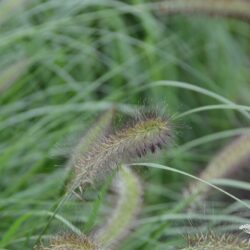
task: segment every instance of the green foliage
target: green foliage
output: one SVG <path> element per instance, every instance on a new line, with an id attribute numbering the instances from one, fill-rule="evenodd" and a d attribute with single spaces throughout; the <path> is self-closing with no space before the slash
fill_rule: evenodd
<path id="1" fill-rule="evenodd" d="M 249 223 L 249 197 L 239 201 L 225 199 L 226 193 L 214 196 L 220 192 L 213 189 L 211 197 L 202 203 L 199 209 L 191 214 L 185 213 L 191 202 L 183 198 L 182 193 L 192 181 L 189 175 L 198 176 L 220 151 L 236 137 L 243 134 L 249 134 L 250 87 L 249 56 L 249 24 L 236 19 L 196 15 L 171 15 L 159 9 L 156 3 L 140 0 L 118 1 L 109 0 L 101 1 L 31 0 L 6 0 L 0 2 L 0 161 L 0 249 L 32 249 L 43 229 L 48 225 L 48 219 L 54 212 L 55 205 L 59 203 L 68 189 L 64 182 L 69 177 L 64 165 L 70 165 L 75 158 L 67 159 L 83 134 L 100 114 L 113 108 L 122 116 L 135 116 L 137 108 L 143 104 L 160 107 L 167 113 L 174 114 L 171 119 L 178 132 L 174 147 L 155 156 L 150 161 L 179 170 L 170 172 L 165 169 L 142 171 L 138 173 L 144 185 L 144 204 L 135 228 L 119 249 L 126 250 L 182 249 L 187 245 L 180 234 L 206 232 L 211 229 L 216 233 L 237 232 L 239 225 Z M 43 240 L 60 231 L 77 233 L 79 224 L 87 223 L 87 231 L 91 231 L 102 222 L 101 218 L 112 211 L 112 206 L 108 203 L 109 193 L 101 192 L 101 203 L 97 202 L 99 190 L 87 190 L 88 201 L 81 202 L 77 199 L 67 199 L 56 213 L 46 233 L 41 236 Z M 242 193 L 249 189 L 249 176 L 246 171 L 244 180 L 216 180 L 212 182 L 221 188 L 230 187 Z M 124 124 L 122 118 L 115 121 L 116 125 Z M 52 157 L 56 150 L 63 158 Z M 68 146 L 68 136 L 71 142 Z M 248 235 L 241 234 L 242 238 Z"/>

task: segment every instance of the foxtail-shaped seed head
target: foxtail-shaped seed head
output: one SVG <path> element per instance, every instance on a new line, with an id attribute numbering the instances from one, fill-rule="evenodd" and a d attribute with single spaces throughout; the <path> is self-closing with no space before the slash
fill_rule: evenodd
<path id="1" fill-rule="evenodd" d="M 210 233 L 203 235 L 204 234 L 199 234 L 193 237 L 189 237 L 188 239 L 189 243 L 188 247 L 181 249 L 184 250 L 250 250 L 250 246 L 249 241 L 241 239 L 238 236 L 230 234 L 217 235 L 214 233 Z"/>
<path id="2" fill-rule="evenodd" d="M 246 0 L 205 0 L 207 1 L 199 0 L 165 0 L 160 2 L 158 6 L 161 13 L 172 14 L 192 14 L 212 16 L 232 17 L 233 18 L 248 22 L 250 22 L 250 2 Z"/>
<path id="3" fill-rule="evenodd" d="M 81 137 L 78 143 L 74 149 L 71 156 L 71 164 L 75 164 L 76 163 L 78 158 L 83 154 L 84 154 L 89 151 L 90 148 L 99 140 L 110 132 L 115 110 L 116 109 L 112 108 L 101 115 L 97 121 L 87 130 L 83 137 Z"/>
<path id="4" fill-rule="evenodd" d="M 105 250 L 98 246 L 91 240 L 87 238 L 87 237 L 83 235 L 69 234 L 64 234 L 66 235 L 62 235 L 54 237 L 49 243 L 48 246 L 41 246 L 36 250 Z"/>
<path id="5" fill-rule="evenodd" d="M 112 134 L 104 136 L 93 145 L 89 149 L 87 152 L 79 156 L 76 161 L 74 166 L 75 172 L 75 178 L 73 182 L 73 189 L 82 186 L 82 187 L 89 183 L 94 183 L 103 179 L 108 174 L 114 170 L 122 163 L 126 163 L 132 159 L 143 156 L 150 152 L 154 153 L 158 149 L 160 149 L 169 142 L 172 134 L 172 128 L 169 119 L 157 115 L 156 113 L 150 112 L 150 114 L 145 114 L 141 115 L 130 124 Z"/>

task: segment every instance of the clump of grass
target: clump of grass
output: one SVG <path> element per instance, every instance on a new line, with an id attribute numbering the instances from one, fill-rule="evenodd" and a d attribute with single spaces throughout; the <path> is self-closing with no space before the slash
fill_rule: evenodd
<path id="1" fill-rule="evenodd" d="M 1 100 L 1 128 L 5 130 L 1 135 L 0 155 L 1 187 L 1 234 L 1 247 L 8 249 L 30 249 L 31 242 L 44 225 L 45 220 L 30 219 L 23 222 L 22 217 L 41 210 L 46 210 L 54 204 L 52 197 L 58 199 L 62 198 L 58 188 L 62 182 L 60 177 L 65 169 L 55 167 L 56 162 L 46 156 L 55 143 L 79 125 L 79 115 L 85 119 L 93 115 L 93 110 L 106 110 L 108 101 L 120 105 L 124 103 L 134 104 L 147 97 L 156 105 L 167 100 L 170 109 L 174 110 L 179 107 L 189 108 L 203 108 L 202 105 L 216 104 L 224 98 L 210 99 L 220 95 L 230 101 L 239 102 L 245 105 L 249 104 L 249 44 L 248 26 L 241 23 L 215 19 L 212 23 L 206 17 L 198 20 L 190 18 L 183 20 L 181 15 L 175 15 L 174 19 L 168 17 L 167 10 L 160 19 L 153 9 L 159 6 L 156 2 L 152 3 L 152 9 L 146 8 L 148 4 L 140 0 L 128 1 L 71 1 L 57 0 L 47 1 L 33 0 L 30 4 L 21 6 L 20 11 L 15 6 L 11 11 L 2 6 L 24 2 L 19 0 L 1 1 L 0 15 L 1 35 L 1 73 L 12 62 L 17 62 L 17 55 L 23 55 L 34 58 L 36 63 L 23 72 L 21 78 L 18 70 L 14 70 L 10 78 L 5 78 L 4 96 Z M 194 114 L 184 121 L 193 128 L 188 133 L 184 133 L 180 140 L 181 144 L 205 134 L 226 130 L 236 125 L 243 128 L 245 120 L 231 110 L 214 110 L 206 116 Z M 162 223 L 157 222 L 157 228 L 149 224 L 141 225 L 138 233 L 122 249 L 144 249 L 149 250 L 172 247 L 179 243 L 178 232 L 174 237 L 171 228 L 163 231 Z M 150 207 L 151 201 L 157 207 L 154 214 L 159 214 L 161 205 L 169 208 L 173 199 L 178 207 L 182 200 L 175 196 L 171 199 L 162 199 L 169 190 L 183 189 L 183 183 L 177 181 L 174 174 L 167 175 L 159 171 L 155 173 L 150 172 L 150 179 L 159 186 L 159 197 L 149 187 L 145 205 Z M 197 162 L 204 162 L 205 155 L 196 154 L 192 151 L 188 154 L 179 154 L 173 161 L 174 170 L 181 166 L 189 172 Z M 154 81 L 170 79 L 176 81 L 188 81 L 191 88 L 186 90 L 174 83 L 177 88 L 173 89 L 157 86 Z M 156 87 L 137 92 L 135 89 L 153 81 Z M 192 93 L 188 90 L 199 90 L 200 86 L 207 89 L 207 96 L 202 96 L 205 92 Z M 165 239 L 164 231 L 168 233 L 170 241 L 157 240 L 156 234 Z M 197 12 L 186 12 L 188 16 L 205 15 Z M 86 213 L 80 208 L 75 218 Z M 71 217 L 71 210 L 65 210 L 65 216 Z M 69 204 L 79 205 L 80 201 L 72 200 Z M 205 6 L 213 1 L 198 1 Z M 145 242 L 149 244 L 147 248 L 138 247 Z M 214 1 L 215 5 L 211 4 L 210 9 L 223 1 Z M 214 154 L 211 146 L 205 153 Z M 168 209 L 163 212 L 171 216 Z M 223 201 L 220 208 L 224 208 Z"/>
<path id="2" fill-rule="evenodd" d="M 217 249 L 230 250 L 248 250 L 250 249 L 250 245 L 248 241 L 242 239 L 235 235 L 231 234 L 215 235 L 217 234 L 210 232 L 212 233 L 204 234 L 197 234 L 196 236 L 188 237 L 189 246 L 181 250 L 213 250 Z"/>

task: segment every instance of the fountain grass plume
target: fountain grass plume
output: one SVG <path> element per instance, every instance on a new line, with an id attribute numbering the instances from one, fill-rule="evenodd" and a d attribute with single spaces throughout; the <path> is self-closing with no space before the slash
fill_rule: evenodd
<path id="1" fill-rule="evenodd" d="M 250 2 L 247 0 L 205 0 L 207 1 L 201 0 L 166 0 L 158 3 L 159 11 L 161 13 L 165 13 L 169 15 L 172 14 L 194 14 L 212 16 L 218 16 L 235 18 L 243 21 L 250 22 Z"/>
<path id="2" fill-rule="evenodd" d="M 77 167 L 79 163 L 79 159 L 81 159 L 83 155 L 87 154 L 90 149 L 96 144 L 111 131 L 112 123 L 115 112 L 115 108 L 113 108 L 103 113 L 99 118 L 87 131 L 82 138 L 80 138 L 78 143 L 74 149 L 69 160 L 68 164 L 68 169 L 69 171 L 73 170 L 73 182 L 72 180 L 69 186 L 70 191 L 74 190 L 78 185 L 79 184 L 75 182 L 77 178 Z"/>
<path id="3" fill-rule="evenodd" d="M 141 207 L 141 203 L 142 189 L 141 184 L 139 179 L 132 170 L 128 167 L 123 165 L 120 169 L 114 183 L 114 191 L 116 192 L 117 200 L 116 204 L 112 212 L 109 216 L 106 224 L 105 224 L 95 232 L 94 237 L 99 244 L 110 249 L 114 247 L 117 249 L 117 247 L 121 242 L 129 233 L 131 228 L 134 226 L 135 222 L 136 216 Z"/>
<path id="4" fill-rule="evenodd" d="M 93 144 L 97 143 L 98 140 L 106 135 L 111 130 L 111 126 L 112 122 L 115 112 L 115 108 L 111 108 L 111 109 L 107 111 L 99 117 L 97 121 L 91 126 L 84 135 L 79 141 L 72 153 L 70 163 L 74 165 L 77 161 L 78 157 L 87 152 Z"/>
<path id="5" fill-rule="evenodd" d="M 49 243 L 48 246 L 38 246 L 40 247 L 36 249 L 38 250 L 103 250 L 105 249 L 101 248 L 90 239 L 88 238 L 84 235 L 68 234 L 63 234 L 65 235 L 59 235 L 52 238 Z"/>
<path id="6" fill-rule="evenodd" d="M 207 181 L 218 178 L 228 177 L 233 173 L 241 168 L 241 166 L 244 166 L 244 163 L 250 159 L 250 134 L 246 134 L 241 136 L 236 139 L 230 144 L 225 147 L 218 155 L 213 158 L 205 169 L 200 173 L 200 178 Z M 193 200 L 193 204 L 206 197 L 210 187 L 199 182 L 194 182 L 196 183 L 192 183 L 189 189 L 189 193 L 195 194 L 195 199 Z"/>
<path id="7" fill-rule="evenodd" d="M 250 250 L 250 243 L 246 239 L 242 239 L 235 235 L 231 234 L 216 235 L 216 234 L 211 232 L 207 234 L 198 234 L 194 236 L 188 236 L 188 240 L 189 246 L 185 248 L 181 249 L 184 250 L 235 250 Z"/>
<path id="8" fill-rule="evenodd" d="M 159 116 L 157 112 L 152 112 L 141 113 L 124 127 L 115 132 L 104 136 L 91 146 L 87 152 L 78 156 L 75 160 L 74 171 L 75 169 L 75 177 L 73 181 L 73 189 L 79 187 L 83 188 L 90 184 L 98 183 L 104 180 L 106 176 L 116 169 L 122 163 L 126 163 L 133 159 L 144 156 L 149 152 L 153 153 L 158 149 L 160 149 L 170 141 L 172 132 L 171 120 L 163 116 Z"/>

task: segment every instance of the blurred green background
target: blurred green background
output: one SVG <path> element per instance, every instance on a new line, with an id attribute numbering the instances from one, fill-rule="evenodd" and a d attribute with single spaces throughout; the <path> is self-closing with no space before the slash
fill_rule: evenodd
<path id="1" fill-rule="evenodd" d="M 48 221 L 49 212 L 53 206 L 63 195 L 62 189 L 65 184 L 65 163 L 76 138 L 91 125 L 100 114 L 114 106 L 120 115 L 131 115 L 140 106 L 144 104 L 165 110 L 168 115 L 181 118 L 174 120 L 176 138 L 170 149 L 149 161 L 165 164 L 195 175 L 203 169 L 214 155 L 236 135 L 243 133 L 249 125 L 250 113 L 245 112 L 246 107 L 232 108 L 232 103 L 246 106 L 250 104 L 250 27 L 248 23 L 237 20 L 216 17 L 190 16 L 176 15 L 170 16 L 156 8 L 152 9 L 147 5 L 148 1 L 138 0 L 118 1 L 46 0 L 0 1 L 0 166 L 0 249 L 30 249 Z M 144 202 L 137 227 L 120 249 L 176 249 L 183 244 L 185 232 L 195 230 L 195 221 L 185 213 L 181 219 L 173 218 L 171 227 L 162 226 L 161 219 L 146 223 L 146 219 L 155 216 L 171 215 L 168 211 L 182 201 L 183 191 L 192 180 L 179 174 L 140 167 L 135 171 L 141 176 L 145 193 Z M 59 212 L 61 216 L 80 228 L 90 215 L 94 203 L 90 201 L 83 203 L 76 200 L 67 202 Z M 227 200 L 222 204 L 209 202 L 201 213 L 200 217 L 207 215 L 218 209 L 218 213 L 226 215 Z M 60 218 L 55 218 L 46 235 L 70 230 Z M 104 199 L 94 222 L 93 228 L 101 222 L 110 209 L 110 204 Z M 215 105 L 206 110 L 181 116 L 185 112 L 208 105 Z M 245 221 L 238 215 L 233 223 L 237 225 Z M 199 222 L 206 231 L 206 226 Z"/>

